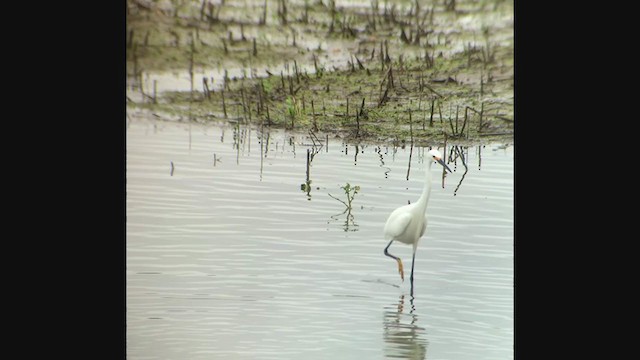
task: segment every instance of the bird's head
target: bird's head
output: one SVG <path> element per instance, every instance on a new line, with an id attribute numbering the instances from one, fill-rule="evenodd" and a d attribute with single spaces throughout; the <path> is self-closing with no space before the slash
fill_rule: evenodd
<path id="1" fill-rule="evenodd" d="M 450 172 L 452 172 L 450 168 L 447 166 L 442 158 L 442 154 L 437 150 L 435 149 L 433 149 L 428 152 L 429 156 L 431 156 L 432 159 L 441 165 L 447 170 Z"/>

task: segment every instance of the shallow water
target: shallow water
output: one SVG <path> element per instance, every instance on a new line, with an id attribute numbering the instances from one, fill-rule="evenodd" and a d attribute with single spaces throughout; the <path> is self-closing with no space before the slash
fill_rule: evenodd
<path id="1" fill-rule="evenodd" d="M 427 211 L 429 225 L 416 253 L 414 298 L 408 294 L 412 247 L 394 242 L 389 251 L 405 260 L 405 283 L 401 281 L 395 261 L 384 256 L 383 224 L 392 209 L 418 199 L 423 185 L 425 149 L 382 145 L 355 146 L 330 138 L 328 146 L 314 147 L 310 137 L 280 130 L 264 131 L 231 125 L 174 123 L 131 117 L 127 124 L 127 271 L 127 359 L 513 359 L 513 147 L 498 144 L 460 148 L 466 159 L 466 168 L 459 157 L 442 183 L 441 166 L 433 165 L 434 186 Z M 345 206 L 328 194 L 346 201 L 343 185 L 361 186 L 353 201 L 352 218 L 343 213 Z M 314 151 L 309 172 L 310 192 L 300 189 L 307 179 L 307 148 Z M 457 150 L 447 146 L 447 158 Z"/>

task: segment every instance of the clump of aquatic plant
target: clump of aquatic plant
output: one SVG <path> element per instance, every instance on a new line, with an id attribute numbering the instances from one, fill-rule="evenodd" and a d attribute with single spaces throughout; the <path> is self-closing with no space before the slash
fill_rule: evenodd
<path id="1" fill-rule="evenodd" d="M 294 121 L 298 118 L 299 118 L 301 114 L 301 110 L 298 102 L 295 97 L 289 95 L 286 99 L 285 103 L 286 111 L 291 121 L 291 126 L 293 129 L 294 125 Z"/>
<path id="2" fill-rule="evenodd" d="M 339 201 L 344 204 L 346 208 L 344 212 L 350 212 L 352 208 L 352 202 L 355 196 L 360 190 L 360 186 L 356 185 L 357 186 L 352 186 L 348 183 L 346 183 L 346 185 L 340 188 L 344 190 L 346 197 L 346 202 L 330 194 L 327 194 L 331 197 Z"/>
<path id="3" fill-rule="evenodd" d="M 346 202 L 330 194 L 327 194 L 331 197 L 339 201 L 345 205 L 345 210 L 341 213 L 331 217 L 335 219 L 336 217 L 346 213 L 346 220 L 344 230 L 349 232 L 349 225 L 351 224 L 357 226 L 354 221 L 354 217 L 351 213 L 352 207 L 352 203 L 355 196 L 360 190 L 360 186 L 356 185 L 357 186 L 351 186 L 348 182 L 346 185 L 341 187 L 344 191 L 346 198 Z M 351 231 L 356 231 L 355 229 Z"/>

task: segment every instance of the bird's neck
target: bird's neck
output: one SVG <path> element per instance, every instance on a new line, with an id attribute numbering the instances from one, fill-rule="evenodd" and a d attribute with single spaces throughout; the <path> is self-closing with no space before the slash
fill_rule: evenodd
<path id="1" fill-rule="evenodd" d="M 424 211 L 425 210 L 430 196 L 432 179 L 431 174 L 431 167 L 434 161 L 429 161 L 427 165 L 426 165 L 424 185 L 422 193 L 416 204 L 419 207 Z"/>

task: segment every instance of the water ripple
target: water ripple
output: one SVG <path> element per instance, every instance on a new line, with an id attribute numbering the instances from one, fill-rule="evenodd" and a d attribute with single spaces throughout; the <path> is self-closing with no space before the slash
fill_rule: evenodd
<path id="1" fill-rule="evenodd" d="M 312 184 L 309 193 L 300 189 L 306 180 L 306 138 L 281 131 L 272 131 L 268 151 L 260 151 L 261 132 L 247 130 L 232 137 L 234 130 L 224 126 L 175 124 L 166 122 L 131 121 L 127 129 L 127 350 L 130 358 L 198 358 L 271 359 L 434 358 L 513 359 L 513 148 L 489 151 L 497 146 L 484 146 L 482 151 L 467 150 L 468 173 L 460 165 L 443 182 L 436 177 L 427 213 L 430 225 L 417 250 L 415 270 L 415 298 L 409 296 L 408 272 L 411 267 L 411 247 L 394 243 L 391 251 L 405 261 L 405 281 L 401 282 L 395 262 L 383 255 L 382 229 L 387 216 L 396 207 L 417 200 L 422 188 L 425 149 L 414 148 L 408 180 L 409 149 L 366 145 L 355 146 L 331 140 L 328 147 L 315 154 L 308 173 Z M 328 195 L 347 200 L 341 185 L 360 185 L 349 219 L 343 204 Z M 213 164 L 213 154 L 222 161 Z"/>

